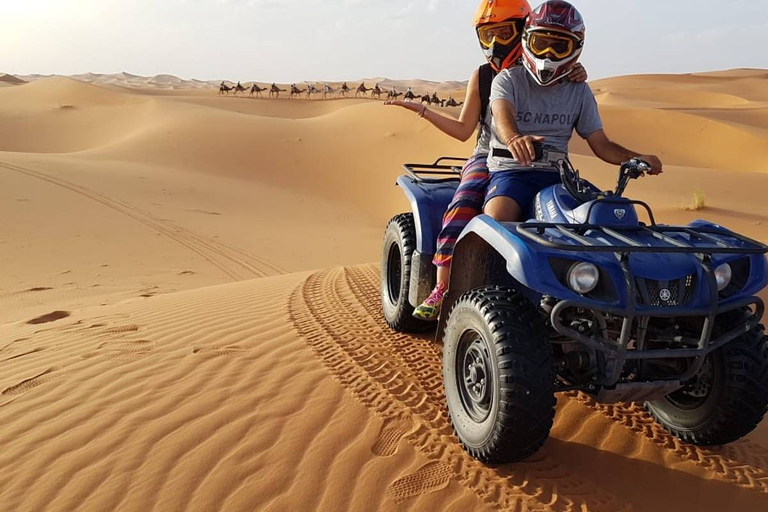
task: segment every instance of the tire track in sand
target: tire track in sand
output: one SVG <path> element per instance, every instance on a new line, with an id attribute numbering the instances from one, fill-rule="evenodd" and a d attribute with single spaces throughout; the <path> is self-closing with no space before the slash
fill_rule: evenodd
<path id="1" fill-rule="evenodd" d="M 541 454 L 524 463 L 493 468 L 485 466 L 469 456 L 454 437 L 443 398 L 441 361 L 434 347 L 422 339 L 391 332 L 371 311 L 379 295 L 370 292 L 379 285 L 372 266 L 347 269 L 337 268 L 312 274 L 292 295 L 289 304 L 289 315 L 295 327 L 341 384 L 366 406 L 386 421 L 411 422 L 416 426 L 403 437 L 430 461 L 451 468 L 450 477 L 471 490 L 489 504 L 511 510 L 600 511 L 632 510 L 617 497 L 576 475 L 550 456 Z M 392 498 L 406 498 L 399 492 L 393 492 L 401 486 L 393 484 Z"/>
<path id="2" fill-rule="evenodd" d="M 0 394 L 5 395 L 18 395 L 23 394 L 35 388 L 60 376 L 55 373 L 59 368 L 52 367 L 33 376 L 23 380 L 14 385 L 5 388 Z"/>
<path id="3" fill-rule="evenodd" d="M 14 164 L 0 162 L 2 168 L 44 181 L 74 192 L 131 218 L 153 229 L 197 254 L 234 280 L 244 279 L 285 273 L 284 269 L 266 260 L 229 245 L 206 238 L 129 204 L 99 193 L 58 177 Z"/>
<path id="4" fill-rule="evenodd" d="M 678 458 L 689 461 L 713 473 L 716 478 L 738 486 L 756 490 L 763 493 L 768 493 L 768 449 L 762 446 L 747 440 L 740 440 L 725 446 L 708 448 L 685 443 L 662 428 L 641 405 L 633 403 L 600 404 L 585 394 L 568 393 L 571 398 L 629 429 L 635 434 L 643 436 L 652 443 L 674 454 Z"/>
<path id="5" fill-rule="evenodd" d="M 635 404 L 599 404 L 587 395 L 578 393 L 568 393 L 570 398 L 620 424 L 636 433 L 642 435 L 656 445 L 671 452 L 680 459 L 692 462 L 703 468 L 713 472 L 717 479 L 740 486 L 768 493 L 768 449 L 757 444 L 743 440 L 719 448 L 706 448 L 684 443 L 661 427 L 645 410 L 642 406 Z M 369 314 L 383 322 L 380 310 L 379 291 L 377 287 L 379 277 L 375 267 L 348 268 L 350 273 L 355 273 L 359 276 L 356 280 L 361 289 L 356 294 Z M 428 344 L 429 348 L 435 349 L 435 344 Z"/>
<path id="6" fill-rule="evenodd" d="M 768 449 L 750 441 L 741 440 L 722 447 L 709 448 L 686 444 L 665 430 L 639 404 L 599 404 L 587 395 L 579 393 L 570 393 L 566 395 L 598 413 L 644 437 L 663 449 L 672 452 L 676 458 L 691 462 L 713 473 L 716 479 L 768 494 Z M 373 317 L 382 322 L 378 284 L 379 275 L 376 268 L 370 266 L 349 268 L 350 274 L 356 274 L 354 287 L 360 287 L 356 293 L 366 311 Z M 435 350 L 436 345 L 429 343 L 428 348 Z M 408 335 L 399 335 L 399 337 L 409 339 Z"/>

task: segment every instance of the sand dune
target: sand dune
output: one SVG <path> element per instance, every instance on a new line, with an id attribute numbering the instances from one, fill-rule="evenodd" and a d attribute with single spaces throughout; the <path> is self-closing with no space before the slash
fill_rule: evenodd
<path id="1" fill-rule="evenodd" d="M 1 334 L 19 338 L 2 347 L 4 371 L 0 383 L 0 409 L 15 419 L 3 424 L 4 439 L 17 439 L 2 450 L 4 503 L 13 510 L 127 509 L 258 510 L 481 510 L 485 509 L 562 510 L 700 509 L 759 510 L 768 490 L 768 449 L 749 439 L 715 451 L 684 446 L 664 432 L 639 407 L 601 407 L 580 396 L 562 397 L 553 436 L 542 451 L 526 463 L 497 468 L 486 467 L 467 456 L 452 437 L 442 396 L 439 348 L 427 340 L 394 334 L 383 327 L 377 304 L 378 270 L 371 265 L 268 278 L 189 291 L 101 308 L 85 308 L 53 323 L 5 325 Z M 642 489 L 633 483 L 639 475 L 645 482 Z"/>
<path id="2" fill-rule="evenodd" d="M 174 75 L 162 74 L 147 77 L 124 72 L 110 74 L 96 73 L 73 74 L 71 78 L 87 83 L 101 86 L 127 88 L 136 92 L 142 89 L 149 89 L 157 93 L 171 93 L 175 92 L 188 93 L 203 89 L 218 88 L 221 82 L 233 85 L 238 81 L 229 79 L 213 80 L 185 79 Z M 419 94 L 429 94 L 436 93 L 447 98 L 450 93 L 460 100 L 463 96 L 463 92 L 466 87 L 466 81 L 455 81 L 439 82 L 417 79 L 405 80 L 380 77 L 333 81 L 321 80 L 306 80 L 295 83 L 301 89 L 306 89 L 309 84 L 321 85 L 326 83 L 337 90 L 346 82 L 353 90 L 350 96 L 354 96 L 354 89 L 361 84 L 365 84 L 369 88 L 373 88 L 377 83 L 383 89 L 388 90 L 394 87 L 403 93 L 410 86 Z M 21 75 L 21 78 L 12 77 L 7 80 L 14 84 L 38 80 L 51 77 L 43 75 L 34 74 L 32 75 Z M 255 83 L 263 86 L 271 84 L 272 80 L 263 80 L 241 79 L 241 84 L 249 86 Z M 280 88 L 288 89 L 291 84 L 287 83 L 277 83 Z"/>
<path id="3" fill-rule="evenodd" d="M 2 74 L 0 77 L 0 83 L 4 85 L 20 85 L 26 83 L 25 81 L 16 77 L 12 75 L 6 74 Z"/>
<path id="4" fill-rule="evenodd" d="M 718 74 L 622 77 L 598 81 L 592 85 L 601 105 L 601 111 L 612 134 L 619 140 L 626 140 L 640 147 L 653 147 L 667 163 L 695 167 L 766 172 L 768 168 L 768 79 L 764 72 L 748 71 L 737 71 L 729 74 Z"/>
<path id="5" fill-rule="evenodd" d="M 538 455 L 521 464 L 487 468 L 466 455 L 451 432 L 443 396 L 439 346 L 429 338 L 398 335 L 386 329 L 379 312 L 377 259 L 383 226 L 389 217 L 409 207 L 393 183 L 405 161 L 430 161 L 441 155 L 467 155 L 473 144 L 450 141 L 410 112 L 367 100 L 278 100 L 217 96 L 218 82 L 187 81 L 171 75 L 92 74 L 71 78 L 33 76 L 28 83 L 0 88 L 0 256 L 4 269 L 0 295 L 0 500 L 2 510 L 514 510 L 591 511 L 646 510 L 757 511 L 768 507 L 768 422 L 740 442 L 708 450 L 682 444 L 660 428 L 638 405 L 603 406 L 582 395 L 560 396 L 553 435 Z M 660 222 L 679 223 L 705 217 L 767 242 L 768 73 L 757 69 L 720 73 L 618 77 L 593 83 L 610 135 L 632 148 L 659 153 L 668 165 L 664 176 L 632 183 L 631 196 L 650 201 Z M 616 168 L 596 162 L 582 141 L 571 148 L 582 173 L 605 188 L 612 187 Z M 696 189 L 706 193 L 705 209 L 686 210 Z M 409 83 L 443 92 L 463 84 Z"/>

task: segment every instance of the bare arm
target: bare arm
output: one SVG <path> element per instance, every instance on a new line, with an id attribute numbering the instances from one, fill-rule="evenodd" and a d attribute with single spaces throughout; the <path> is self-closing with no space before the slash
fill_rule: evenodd
<path id="1" fill-rule="evenodd" d="M 498 133 L 500 141 L 506 141 L 520 134 L 515 120 L 515 109 L 513 104 L 509 101 L 502 99 L 497 99 L 491 104 L 491 109 L 494 120 L 494 126 Z"/>
<path id="2" fill-rule="evenodd" d="M 479 87 L 479 74 L 476 70 L 470 78 L 463 107 L 458 120 L 428 109 L 424 109 L 424 118 L 440 130 L 450 136 L 461 141 L 467 141 L 476 130 L 480 120 L 481 102 Z M 386 105 L 397 105 L 416 112 L 421 112 L 424 107 L 419 103 L 397 100 L 385 102 Z"/>
<path id="3" fill-rule="evenodd" d="M 594 154 L 604 161 L 617 165 L 636 157 L 648 162 L 651 166 L 651 170 L 648 174 L 658 174 L 663 173 L 662 164 L 658 157 L 654 155 L 645 155 L 628 149 L 610 140 L 603 130 L 598 130 L 592 134 L 586 139 Z"/>
<path id="4" fill-rule="evenodd" d="M 514 106 L 511 102 L 504 99 L 497 99 L 492 102 L 491 108 L 494 120 L 494 125 L 499 135 L 499 139 L 505 142 L 509 151 L 510 151 L 517 162 L 523 165 L 528 165 L 535 160 L 535 155 L 534 142 L 542 142 L 545 140 L 543 136 L 527 135 L 524 136 L 519 133 L 515 118 L 515 111 Z"/>

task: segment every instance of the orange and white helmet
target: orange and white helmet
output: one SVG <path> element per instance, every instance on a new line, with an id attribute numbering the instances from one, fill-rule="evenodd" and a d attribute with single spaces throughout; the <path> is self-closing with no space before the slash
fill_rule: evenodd
<path id="1" fill-rule="evenodd" d="M 488 61 L 494 70 L 498 72 L 517 63 L 522 53 L 521 37 L 525 23 L 532 10 L 527 0 L 482 0 L 476 12 L 474 19 L 474 24 L 481 47 Z"/>

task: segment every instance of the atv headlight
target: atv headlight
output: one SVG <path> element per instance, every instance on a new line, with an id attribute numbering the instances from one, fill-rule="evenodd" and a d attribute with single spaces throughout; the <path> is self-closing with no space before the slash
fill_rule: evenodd
<path id="1" fill-rule="evenodd" d="M 721 291 L 729 285 L 731 281 L 733 273 L 730 264 L 726 263 L 718 266 L 714 271 L 715 277 L 717 283 L 718 291 Z"/>
<path id="2" fill-rule="evenodd" d="M 571 266 L 568 272 L 567 281 L 572 290 L 580 294 L 586 294 L 594 290 L 598 284 L 599 276 L 599 270 L 593 263 L 581 262 Z"/>

